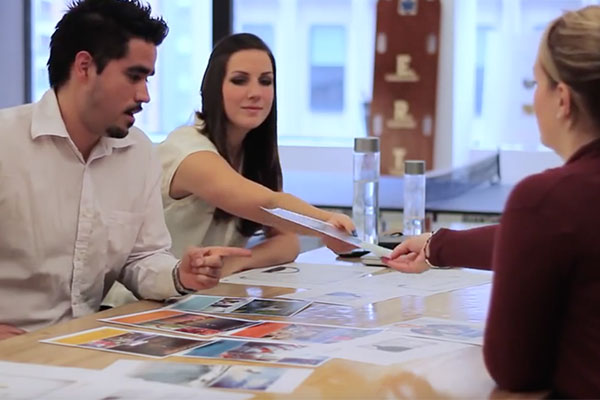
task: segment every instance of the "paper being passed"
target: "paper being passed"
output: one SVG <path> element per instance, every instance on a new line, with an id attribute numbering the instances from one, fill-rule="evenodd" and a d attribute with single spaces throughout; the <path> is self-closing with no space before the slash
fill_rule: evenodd
<path id="1" fill-rule="evenodd" d="M 310 217 L 287 210 L 279 208 L 269 209 L 263 207 L 262 209 L 270 214 L 285 220 L 296 224 L 336 239 L 351 245 L 368 250 L 379 257 L 388 257 L 392 252 L 391 250 L 371 243 L 364 242 L 326 222 Z"/>

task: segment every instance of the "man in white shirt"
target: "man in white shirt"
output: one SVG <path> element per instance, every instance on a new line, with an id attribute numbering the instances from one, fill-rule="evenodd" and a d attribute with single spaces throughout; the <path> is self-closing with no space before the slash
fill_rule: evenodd
<path id="1" fill-rule="evenodd" d="M 0 110 L 0 291 L 0 339 L 97 311 L 103 297 L 117 278 L 142 299 L 163 299 L 193 290 L 204 289 L 218 284 L 223 256 L 248 256 L 249 250 L 229 248 L 190 248 L 179 262 L 169 251 L 171 242 L 164 220 L 160 189 L 160 167 L 148 138 L 133 126 L 134 116 L 149 99 L 146 79 L 154 73 L 157 48 L 169 30 L 162 19 L 150 17 L 150 9 L 134 0 L 81 0 L 71 6 L 58 24 L 51 40 L 48 65 L 51 88 L 38 103 Z"/>

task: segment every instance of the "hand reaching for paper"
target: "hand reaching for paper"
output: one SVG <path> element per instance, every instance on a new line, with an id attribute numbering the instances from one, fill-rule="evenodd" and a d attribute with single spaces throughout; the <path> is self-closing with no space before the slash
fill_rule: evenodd
<path id="1" fill-rule="evenodd" d="M 338 213 L 331 213 L 330 218 L 326 222 L 343 231 L 351 235 L 355 235 L 356 231 L 355 225 L 351 218 L 344 214 Z M 329 249 L 338 254 L 349 252 L 358 247 L 327 235 L 322 235 L 321 237 L 323 242 Z"/>
<path id="2" fill-rule="evenodd" d="M 210 288 L 218 284 L 220 278 L 223 265 L 223 257 L 233 256 L 242 257 L 247 257 L 251 256 L 251 250 L 242 248 L 226 247 L 216 247 L 203 247 L 205 248 L 193 247 L 189 248 L 182 259 L 178 270 L 180 283 L 187 289 L 201 290 Z"/>
<path id="3" fill-rule="evenodd" d="M 409 273 L 420 273 L 429 269 L 429 265 L 425 262 L 426 252 L 426 244 L 431 235 L 429 232 L 418 236 L 411 237 L 405 240 L 395 248 L 389 257 L 383 257 L 382 260 L 386 265 L 399 271 Z"/>

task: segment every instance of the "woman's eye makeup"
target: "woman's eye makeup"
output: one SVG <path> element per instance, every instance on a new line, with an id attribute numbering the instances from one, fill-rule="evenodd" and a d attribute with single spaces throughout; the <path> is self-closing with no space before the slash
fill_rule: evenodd
<path id="1" fill-rule="evenodd" d="M 229 80 L 232 84 L 237 85 L 244 85 L 248 83 L 251 78 L 250 77 L 246 75 L 234 75 L 236 76 L 232 76 Z M 273 84 L 273 78 L 270 76 L 262 76 L 258 78 L 258 80 L 259 84 L 263 86 L 269 86 Z"/>
<path id="2" fill-rule="evenodd" d="M 236 85 L 240 85 L 245 84 L 248 80 L 248 78 L 244 76 L 235 76 L 230 79 L 230 82 Z"/>

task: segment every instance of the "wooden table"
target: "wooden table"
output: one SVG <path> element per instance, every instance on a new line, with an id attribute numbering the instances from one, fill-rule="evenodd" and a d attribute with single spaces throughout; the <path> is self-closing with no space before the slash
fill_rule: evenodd
<path id="1" fill-rule="evenodd" d="M 313 374 L 291 395 L 257 394 L 256 399 L 288 398 L 293 399 L 341 398 L 345 399 L 400 398 L 492 398 L 540 397 L 539 394 L 520 395 L 497 390 L 483 363 L 481 347 L 473 346 L 448 354 L 385 367 L 339 359 L 332 359 L 314 370 Z M 73 320 L 0 342 L 0 359 L 8 361 L 102 369 L 118 359 L 149 359 L 115 353 L 38 343 L 39 340 L 102 326 L 96 319 L 151 309 L 162 306 L 159 302 L 142 301 Z M 345 315 L 353 326 L 376 326 L 422 316 L 442 317 L 473 321 L 484 321 L 487 310 L 491 285 L 487 284 L 423 298 L 407 297 L 394 299 L 355 309 Z M 256 287 L 227 284 L 222 284 L 201 293 L 208 294 L 239 296 L 270 297 L 295 291 L 296 289 L 268 287 Z M 297 261 L 303 262 L 351 265 L 353 261 L 335 260 L 333 254 L 326 249 L 322 248 L 302 254 Z M 328 323 L 327 317 L 316 311 L 313 316 L 320 319 L 312 322 Z M 193 362 L 197 361 L 179 357 L 169 357 L 168 361 Z M 203 363 L 220 363 L 212 360 L 202 360 Z M 310 308 L 301 314 L 311 313 Z"/>

